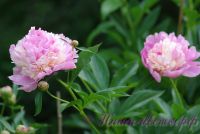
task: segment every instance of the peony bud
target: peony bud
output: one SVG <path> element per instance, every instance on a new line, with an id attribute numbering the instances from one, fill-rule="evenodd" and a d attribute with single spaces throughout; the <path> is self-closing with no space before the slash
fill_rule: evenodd
<path id="1" fill-rule="evenodd" d="M 29 134 L 35 134 L 35 130 L 36 132 L 35 128 L 31 127 L 29 127 Z"/>
<path id="2" fill-rule="evenodd" d="M 11 133 L 6 130 L 4 130 L 0 132 L 0 134 L 9 134 Z"/>
<path id="3" fill-rule="evenodd" d="M 72 40 L 72 45 L 73 47 L 77 47 L 79 43 L 77 40 Z"/>
<path id="4" fill-rule="evenodd" d="M 12 90 L 13 89 L 9 86 L 4 86 L 6 87 L 2 87 L 0 90 L 0 95 L 5 99 L 11 97 L 13 93 Z"/>
<path id="5" fill-rule="evenodd" d="M 27 127 L 23 125 L 18 125 L 16 129 L 16 134 L 35 134 L 35 129 L 32 127 Z"/>
<path id="6" fill-rule="evenodd" d="M 28 134 L 28 129 L 29 131 L 28 127 L 27 127 L 23 125 L 18 125 L 16 129 L 16 134 Z"/>
<path id="7" fill-rule="evenodd" d="M 14 94 L 8 99 L 8 103 L 12 105 L 16 104 L 16 95 Z"/>
<path id="8" fill-rule="evenodd" d="M 38 89 L 45 92 L 46 91 L 49 89 L 49 84 L 45 81 L 40 81 L 38 84 Z"/>

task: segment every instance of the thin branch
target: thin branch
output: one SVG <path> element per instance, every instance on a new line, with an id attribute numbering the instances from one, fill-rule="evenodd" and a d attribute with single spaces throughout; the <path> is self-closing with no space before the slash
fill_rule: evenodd
<path id="1" fill-rule="evenodd" d="M 61 108 L 61 104 L 59 99 L 57 99 L 57 111 L 58 125 L 58 134 L 63 134 L 62 127 L 62 117 Z M 61 96 L 59 91 L 57 91 L 57 97 L 60 98 L 60 96 Z"/>
<path id="2" fill-rule="evenodd" d="M 179 13 L 178 24 L 177 33 L 180 34 L 182 33 L 182 29 L 183 17 L 183 10 L 184 0 L 180 0 L 180 4 Z"/>

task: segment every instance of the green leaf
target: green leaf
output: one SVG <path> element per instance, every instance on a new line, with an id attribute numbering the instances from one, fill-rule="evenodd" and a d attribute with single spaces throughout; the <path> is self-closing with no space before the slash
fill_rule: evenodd
<path id="1" fill-rule="evenodd" d="M 185 114 L 186 111 L 185 110 L 180 104 L 172 104 L 172 113 L 174 118 L 177 119 L 181 117 L 181 116 Z"/>
<path id="2" fill-rule="evenodd" d="M 120 70 L 115 73 L 111 82 L 111 86 L 119 86 L 126 85 L 128 81 L 131 77 L 136 74 L 139 66 L 137 62 L 131 62 L 123 66 Z"/>
<path id="3" fill-rule="evenodd" d="M 112 22 L 108 21 L 110 22 L 104 22 L 100 24 L 92 31 L 87 39 L 87 43 L 88 45 L 92 44 L 92 42 L 96 36 L 98 36 L 100 34 L 105 32 L 109 29 L 114 26 Z"/>
<path id="4" fill-rule="evenodd" d="M 109 105 L 109 109 L 108 109 L 110 114 L 112 114 L 112 115 L 116 113 L 117 113 L 118 109 L 118 105 L 119 107 L 121 105 L 119 99 L 117 98 L 113 100 L 112 101 Z"/>
<path id="5" fill-rule="evenodd" d="M 14 119 L 14 121 L 15 125 L 19 124 L 19 122 L 23 119 L 25 114 L 24 110 L 22 110 L 18 113 L 17 113 Z"/>
<path id="6" fill-rule="evenodd" d="M 158 106 L 160 109 L 164 114 L 160 114 L 165 117 L 162 118 L 171 118 L 172 117 L 171 114 L 171 110 L 169 105 L 164 101 L 160 98 L 156 98 L 155 100 L 154 98 L 154 101 Z"/>
<path id="7" fill-rule="evenodd" d="M 141 3 L 141 7 L 144 11 L 145 13 L 147 11 L 154 5 L 159 1 L 157 0 L 145 0 Z"/>
<path id="8" fill-rule="evenodd" d="M 16 131 L 14 129 L 4 118 L 0 117 L 0 124 L 1 124 L 9 131 L 13 133 Z"/>
<path id="9" fill-rule="evenodd" d="M 42 109 L 42 92 L 38 92 L 35 98 L 35 112 L 34 116 L 38 115 L 40 113 Z"/>
<path id="10" fill-rule="evenodd" d="M 60 109 L 61 112 L 63 112 L 67 107 L 69 103 L 62 103 Z"/>
<path id="11" fill-rule="evenodd" d="M 61 106 L 61 110 L 62 112 L 66 109 L 70 107 L 77 106 L 80 108 L 82 108 L 83 102 L 82 104 L 82 100 L 78 99 L 73 101 L 72 101 L 69 103 L 62 103 Z"/>
<path id="12" fill-rule="evenodd" d="M 99 56 L 93 56 L 91 60 L 90 65 L 91 68 L 95 78 L 96 78 L 97 82 L 101 89 L 103 89 L 108 88 L 110 75 L 106 62 L 105 63 L 104 59 Z"/>
<path id="13" fill-rule="evenodd" d="M 110 14 L 118 9 L 123 5 L 123 1 L 121 0 L 104 0 L 101 6 L 101 14 L 103 19 L 104 19 Z"/>
<path id="14" fill-rule="evenodd" d="M 105 101 L 109 101 L 108 98 L 107 98 L 104 96 L 96 93 L 92 93 L 90 94 L 86 97 L 83 99 L 84 103 L 84 107 L 85 107 L 90 104 L 96 101 L 105 100 Z"/>
<path id="15" fill-rule="evenodd" d="M 97 92 L 97 94 L 103 95 L 104 96 L 110 100 L 113 98 L 111 97 L 117 97 L 126 96 L 130 96 L 125 92 L 131 88 L 132 87 L 124 86 L 117 86 L 119 87 L 114 87 L 102 90 Z"/>
<path id="16" fill-rule="evenodd" d="M 100 90 L 108 88 L 110 75 L 109 72 L 108 68 L 103 58 L 99 56 L 96 55 L 92 57 L 91 61 L 87 67 L 85 68 L 79 73 L 79 77 L 83 80 L 85 81 L 92 87 L 96 90 Z"/>
<path id="17" fill-rule="evenodd" d="M 100 46 L 100 44 L 97 45 L 92 47 L 90 47 L 88 48 L 86 52 L 86 50 L 81 52 L 80 52 L 77 65 L 77 68 L 71 71 L 71 77 L 72 75 L 71 80 L 72 81 L 74 81 L 76 77 L 77 77 L 81 70 L 81 69 L 85 67 L 85 65 L 86 65 L 90 62 L 90 58 L 96 53 L 97 53 L 98 50 Z"/>
<path id="18" fill-rule="evenodd" d="M 140 90 L 135 92 L 132 95 L 126 99 L 119 109 L 119 113 L 122 114 L 128 113 L 139 108 L 143 106 L 152 100 L 162 95 L 163 93 L 163 91 L 146 90 Z"/>
<path id="19" fill-rule="evenodd" d="M 153 27 L 156 22 L 160 12 L 160 8 L 158 7 L 154 9 L 153 9 L 143 21 L 144 22 L 140 25 L 142 26 L 139 26 L 139 34 L 141 35 L 147 31 L 148 31 Z"/>

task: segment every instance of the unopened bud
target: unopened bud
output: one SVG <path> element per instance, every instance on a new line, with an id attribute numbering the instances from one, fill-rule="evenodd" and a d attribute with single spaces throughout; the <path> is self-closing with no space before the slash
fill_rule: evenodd
<path id="1" fill-rule="evenodd" d="M 77 40 L 72 40 L 72 45 L 73 47 L 77 47 L 79 43 Z"/>
<path id="2" fill-rule="evenodd" d="M 29 127 L 29 134 L 35 134 L 36 131 L 35 128 L 31 127 Z"/>
<path id="3" fill-rule="evenodd" d="M 29 128 L 23 125 L 18 125 L 16 129 L 16 134 L 28 134 Z"/>
<path id="4" fill-rule="evenodd" d="M 0 134 L 9 134 L 11 133 L 6 130 L 4 130 L 0 132 Z"/>
<path id="5" fill-rule="evenodd" d="M 0 94 L 2 97 L 4 99 L 12 96 L 13 92 L 12 93 L 12 88 L 9 86 L 4 86 L 6 87 L 2 87 L 0 90 Z"/>
<path id="6" fill-rule="evenodd" d="M 16 104 L 16 95 L 14 94 L 8 99 L 8 103 L 12 105 Z"/>
<path id="7" fill-rule="evenodd" d="M 49 89 L 49 84 L 45 81 L 40 81 L 38 84 L 38 89 L 45 92 L 46 91 Z"/>

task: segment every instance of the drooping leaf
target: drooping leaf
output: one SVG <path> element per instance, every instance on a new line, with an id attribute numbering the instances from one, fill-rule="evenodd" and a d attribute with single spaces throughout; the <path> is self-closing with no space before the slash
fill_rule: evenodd
<path id="1" fill-rule="evenodd" d="M 38 115 L 40 113 L 42 109 L 42 92 L 38 92 L 35 98 L 35 112 L 34 116 Z"/>

